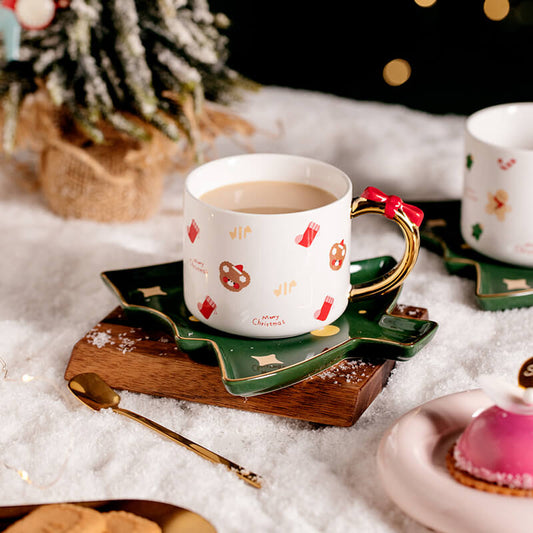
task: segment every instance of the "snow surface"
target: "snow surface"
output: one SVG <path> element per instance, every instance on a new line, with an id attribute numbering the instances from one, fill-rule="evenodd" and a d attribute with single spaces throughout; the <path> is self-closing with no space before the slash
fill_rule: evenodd
<path id="1" fill-rule="evenodd" d="M 40 502 L 134 498 L 166 501 L 198 512 L 212 522 L 219 532 L 427 532 L 390 501 L 378 477 L 375 456 L 381 436 L 400 415 L 432 398 L 477 387 L 477 375 L 496 372 L 513 381 L 521 363 L 532 354 L 533 309 L 486 312 L 476 306 L 473 281 L 449 275 L 439 257 L 423 249 L 416 266 L 404 286 L 400 302 L 429 309 L 430 318 L 441 325 L 433 341 L 411 360 L 397 365 L 390 382 L 358 422 L 350 428 L 321 427 L 300 421 L 125 392 L 121 404 L 181 433 L 265 477 L 262 490 L 254 490 L 224 468 L 208 462 L 135 423 L 108 411 L 92 412 L 67 394 L 63 376 L 73 345 L 118 303 L 100 279 L 99 272 L 171 261 L 181 259 L 182 201 L 183 175 L 169 175 L 160 211 L 149 221 L 126 224 L 108 224 L 59 218 L 48 209 L 38 191 L 26 191 L 4 168 L 0 183 L 0 247 L 1 251 L 0 356 L 7 363 L 9 380 L 0 381 L 0 462 L 24 470 L 41 486 L 59 477 L 48 489 L 26 484 L 10 469 L 0 466 L 0 506 Z M 340 167 L 352 177 L 356 194 L 370 184 L 408 200 L 460 198 L 462 184 L 464 116 L 434 116 L 395 105 L 347 100 L 324 94 L 268 86 L 236 108 L 257 127 L 258 133 L 248 142 L 255 151 L 291 153 L 319 158 Z M 374 216 L 354 221 L 352 260 L 388 254 L 400 257 L 404 241 L 394 226 Z M 245 147 L 228 139 L 218 141 L 216 157 L 245 152 Z M 107 343 L 106 330 L 93 332 L 95 346 Z M 20 381 L 26 373 L 40 378 L 27 383 Z M 125 351 L 130 349 L 129 339 L 123 339 Z"/>

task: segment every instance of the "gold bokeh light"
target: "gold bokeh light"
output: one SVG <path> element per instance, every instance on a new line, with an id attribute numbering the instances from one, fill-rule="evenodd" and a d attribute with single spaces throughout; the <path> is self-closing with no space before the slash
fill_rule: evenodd
<path id="1" fill-rule="evenodd" d="M 390 61 L 386 64 L 383 70 L 383 78 L 388 85 L 394 86 L 398 86 L 403 84 L 410 78 L 411 72 L 411 66 L 406 60 L 399 58 Z"/>
<path id="2" fill-rule="evenodd" d="M 490 20 L 497 21 L 503 20 L 508 14 L 510 9 L 509 0 L 485 0 L 483 8 L 485 14 Z"/>
<path id="3" fill-rule="evenodd" d="M 417 5 L 421 7 L 430 7 L 436 3 L 436 0 L 414 0 Z"/>

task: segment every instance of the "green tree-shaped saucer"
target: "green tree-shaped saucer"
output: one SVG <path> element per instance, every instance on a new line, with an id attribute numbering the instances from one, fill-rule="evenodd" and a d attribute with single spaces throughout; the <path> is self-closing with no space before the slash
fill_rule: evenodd
<path id="1" fill-rule="evenodd" d="M 215 330 L 197 321 L 186 308 L 183 297 L 182 274 L 182 261 L 164 264 L 102 273 L 102 278 L 117 296 L 126 312 L 137 320 L 154 320 L 172 333 L 180 349 L 199 362 L 219 364 L 224 386 L 231 394 L 249 396 L 269 392 L 294 384 L 333 365 L 342 359 L 350 357 L 370 359 L 374 362 L 385 359 L 406 360 L 419 351 L 433 336 L 438 326 L 435 322 L 389 315 L 399 295 L 399 289 L 380 296 L 351 302 L 343 315 L 330 325 L 300 336 L 282 339 L 256 339 L 234 336 Z M 355 284 L 374 279 L 387 273 L 396 262 L 392 257 L 379 257 L 351 263 L 351 282 Z"/>

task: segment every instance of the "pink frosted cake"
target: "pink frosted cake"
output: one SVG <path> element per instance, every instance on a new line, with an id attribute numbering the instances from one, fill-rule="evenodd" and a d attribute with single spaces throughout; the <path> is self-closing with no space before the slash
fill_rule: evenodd
<path id="1" fill-rule="evenodd" d="M 482 490 L 511 495 L 533 497 L 533 400 L 532 395 L 533 389 L 509 386 L 492 376 L 483 376 L 480 380 L 483 390 L 496 404 L 486 409 L 473 418 L 450 451 L 447 458 L 447 466 L 454 478 L 466 485 Z"/>

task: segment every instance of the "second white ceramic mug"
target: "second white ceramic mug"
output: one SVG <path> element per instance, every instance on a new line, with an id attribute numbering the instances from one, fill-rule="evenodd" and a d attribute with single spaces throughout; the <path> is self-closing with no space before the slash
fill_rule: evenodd
<path id="1" fill-rule="evenodd" d="M 257 338 L 280 338 L 298 335 L 321 328 L 337 319 L 347 307 L 348 299 L 386 292 L 401 284 L 414 265 L 420 248 L 418 228 L 423 216 L 420 210 L 403 203 L 397 196 L 388 197 L 376 189 L 369 188 L 364 195 L 354 200 L 352 196 L 352 183 L 344 172 L 324 162 L 298 156 L 278 154 L 249 154 L 219 159 L 200 166 L 191 172 L 185 183 L 184 210 L 185 223 L 183 242 L 184 295 L 187 308 L 201 322 L 228 333 Z M 331 193 L 335 200 L 319 208 L 280 214 L 250 214 L 214 207 L 199 199 L 204 193 L 225 185 L 255 180 L 299 182 L 321 188 Z M 351 219 L 365 213 L 377 213 L 385 215 L 399 224 L 407 242 L 404 257 L 390 273 L 376 282 L 357 287 L 350 286 L 350 265 Z"/>
<path id="2" fill-rule="evenodd" d="M 461 215 L 461 232 L 464 239 L 473 249 L 489 257 L 505 262 L 533 268 L 533 227 L 531 223 L 533 187 L 533 103 L 514 103 L 494 106 L 476 112 L 466 121 L 464 185 Z"/>

